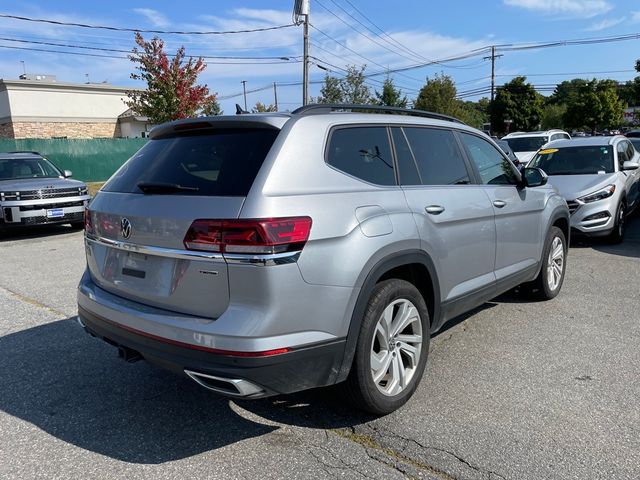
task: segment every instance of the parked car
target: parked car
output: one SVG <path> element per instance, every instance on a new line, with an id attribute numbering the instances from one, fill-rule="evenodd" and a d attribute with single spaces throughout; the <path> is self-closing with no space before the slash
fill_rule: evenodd
<path id="1" fill-rule="evenodd" d="M 145 359 L 184 374 L 210 390 L 234 397 L 254 398 L 338 384 L 360 408 L 380 415 L 402 406 L 414 392 L 424 372 L 431 336 L 449 320 L 524 282 L 544 300 L 558 295 L 565 273 L 569 223 L 568 205 L 539 169 L 529 170 L 525 179 L 488 136 L 450 117 L 414 110 L 358 105 L 310 105 L 288 113 L 252 114 L 183 120 L 158 126 L 150 134 L 150 141 L 106 183 L 89 205 L 85 230 L 87 269 L 78 287 L 78 320 L 88 332 L 118 347 L 120 355 L 127 360 Z"/>
<path id="2" fill-rule="evenodd" d="M 625 133 L 625 135 L 626 137 L 631 138 L 640 138 L 640 130 L 631 130 Z"/>
<path id="3" fill-rule="evenodd" d="M 495 141 L 496 143 L 502 150 L 505 154 L 512 162 L 516 167 L 520 167 L 521 164 L 513 151 L 507 141 L 503 140 L 500 140 L 496 139 Z"/>
<path id="4" fill-rule="evenodd" d="M 571 139 L 570 135 L 566 131 L 554 129 L 554 130 L 527 132 L 516 132 L 505 135 L 502 139 L 508 143 L 522 165 L 527 166 L 528 162 L 532 159 L 537 151 L 547 143 L 551 141 L 563 139 Z"/>
<path id="5" fill-rule="evenodd" d="M 640 204 L 640 156 L 629 139 L 621 135 L 613 137 L 595 137 L 554 141 L 545 146 L 529 164 L 534 167 L 541 168 L 549 175 L 549 182 L 556 186 L 567 200 L 571 213 L 571 227 L 580 233 L 592 236 L 609 236 L 615 243 L 623 240 L 626 224 L 626 217 Z"/>
<path id="6" fill-rule="evenodd" d="M 629 140 L 632 144 L 635 147 L 636 151 L 640 152 L 640 137 L 633 137 L 629 138 Z"/>
<path id="7" fill-rule="evenodd" d="M 83 228 L 84 211 L 90 197 L 87 193 L 87 185 L 83 182 L 71 179 L 72 174 L 69 170 L 62 171 L 37 152 L 10 152 L 0 154 L 0 229 L 18 226 L 69 223 L 74 227 Z"/>

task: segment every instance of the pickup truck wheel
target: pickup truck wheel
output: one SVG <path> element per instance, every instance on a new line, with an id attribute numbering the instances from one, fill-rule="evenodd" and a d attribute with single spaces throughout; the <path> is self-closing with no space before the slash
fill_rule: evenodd
<path id="1" fill-rule="evenodd" d="M 565 277 L 566 265 L 567 247 L 565 235 L 561 229 L 554 226 L 548 232 L 543 250 L 541 271 L 538 276 L 529 286 L 533 295 L 539 299 L 544 300 L 549 300 L 555 298 L 560 291 Z"/>
<path id="2" fill-rule="evenodd" d="M 424 372 L 429 348 L 430 332 L 429 312 L 422 296 L 415 286 L 406 281 L 398 279 L 388 279 L 376 285 L 366 308 L 357 345 L 353 364 L 349 375 L 342 389 L 350 401 L 363 410 L 378 415 L 388 414 L 405 404 L 415 391 Z"/>

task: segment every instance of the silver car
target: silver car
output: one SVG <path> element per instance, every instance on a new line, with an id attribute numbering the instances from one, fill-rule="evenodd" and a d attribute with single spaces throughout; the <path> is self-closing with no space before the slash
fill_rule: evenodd
<path id="1" fill-rule="evenodd" d="M 381 415 L 397 409 L 413 394 L 424 372 L 431 335 L 451 319 L 520 284 L 546 300 L 558 295 L 565 275 L 569 222 L 568 205 L 539 169 L 529 170 L 524 179 L 493 141 L 484 134 L 449 117 L 418 111 L 369 106 L 311 105 L 289 113 L 254 114 L 185 120 L 158 126 L 150 134 L 151 140 L 108 181 L 89 206 L 86 225 L 86 270 L 78 289 L 79 321 L 89 333 L 117 347 L 121 356 L 130 362 L 142 358 L 188 376 L 206 388 L 229 396 L 253 398 L 336 384 L 361 408 Z"/>
<path id="2" fill-rule="evenodd" d="M 87 185 L 83 182 L 71 179 L 72 174 L 69 170 L 62 171 L 37 152 L 12 152 L 8 153 L 0 153 L 0 230 L 16 227 L 35 225 L 69 223 L 74 227 L 82 228 L 85 207 L 90 198 L 87 192 Z"/>
<path id="3" fill-rule="evenodd" d="M 640 156 L 628 138 L 619 135 L 612 137 L 591 137 L 551 142 L 538 152 L 529 165 L 543 169 L 549 176 L 549 182 L 556 186 L 567 200 L 571 214 L 571 227 L 579 233 L 591 236 L 608 236 L 614 242 L 622 241 L 625 233 L 626 217 L 640 204 Z"/>

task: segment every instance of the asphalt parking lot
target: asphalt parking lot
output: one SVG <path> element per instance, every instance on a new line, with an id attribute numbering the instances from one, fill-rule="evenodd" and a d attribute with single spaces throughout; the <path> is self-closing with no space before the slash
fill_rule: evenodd
<path id="1" fill-rule="evenodd" d="M 574 478 L 630 479 L 640 477 L 640 217 L 635 215 L 624 244 L 614 247 L 601 242 L 573 242 L 564 287 L 558 298 L 547 303 L 531 303 L 510 292 L 453 323 L 433 339 L 426 376 L 411 402 L 394 414 L 378 419 L 354 413 L 329 390 L 316 390 L 295 395 L 254 401 L 233 401 L 213 395 L 193 383 L 140 362 L 128 365 L 118 359 L 114 348 L 86 335 L 76 323 L 75 288 L 84 267 L 82 233 L 59 227 L 0 238 L 0 478 L 361 478 L 507 479 Z"/>

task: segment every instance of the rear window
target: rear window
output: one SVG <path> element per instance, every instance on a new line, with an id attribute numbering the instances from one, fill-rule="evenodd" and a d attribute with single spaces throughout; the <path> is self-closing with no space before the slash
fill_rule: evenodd
<path id="1" fill-rule="evenodd" d="M 201 132 L 151 140 L 120 168 L 103 188 L 104 192 L 143 193 L 138 186 L 139 183 L 175 184 L 189 189 L 172 192 L 181 195 L 230 196 L 246 196 L 266 156 L 280 131 L 275 129 L 222 129 L 215 131 Z"/>
<path id="2" fill-rule="evenodd" d="M 522 137 L 506 138 L 503 140 L 507 141 L 509 145 L 514 152 L 531 152 L 536 151 L 549 141 L 549 138 L 545 136 L 541 137 Z"/>

